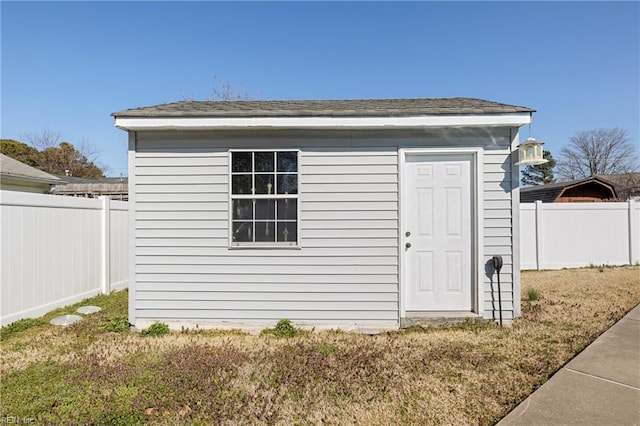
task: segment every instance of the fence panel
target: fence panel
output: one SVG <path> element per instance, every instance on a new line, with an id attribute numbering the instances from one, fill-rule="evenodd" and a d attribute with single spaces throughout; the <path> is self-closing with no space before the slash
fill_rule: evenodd
<path id="1" fill-rule="evenodd" d="M 66 197 L 13 191 L 0 191 L 0 324 L 4 325 L 22 318 L 38 316 L 58 307 L 73 303 L 111 289 L 124 288 L 127 284 L 127 202 L 110 202 L 112 208 L 105 211 L 105 200 Z M 105 239 L 105 224 L 110 224 L 108 235 L 112 238 Z M 109 247 L 109 255 L 104 251 L 104 247 Z M 104 220 L 107 213 L 109 221 Z"/>
<path id="2" fill-rule="evenodd" d="M 520 205 L 521 269 L 560 269 L 566 267 L 582 267 L 592 265 L 621 265 L 636 264 L 640 262 L 640 205 L 632 201 L 625 203 L 543 203 L 539 202 Z"/>
<path id="3" fill-rule="evenodd" d="M 119 290 L 125 288 L 128 283 L 128 224 L 128 202 L 111 200 L 110 219 L 110 264 L 111 290 Z"/>
<path id="4" fill-rule="evenodd" d="M 532 203 L 521 203 L 520 207 L 520 261 L 521 269 L 538 269 L 537 259 L 536 222 L 536 205 Z"/>

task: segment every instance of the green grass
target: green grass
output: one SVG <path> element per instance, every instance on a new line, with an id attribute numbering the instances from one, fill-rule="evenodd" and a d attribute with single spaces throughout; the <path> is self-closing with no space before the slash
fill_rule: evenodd
<path id="1" fill-rule="evenodd" d="M 46 324 L 41 318 L 25 318 L 11 323 L 4 327 L 0 328 L 0 341 L 4 340 L 10 336 L 23 331 L 27 330 L 31 328 L 43 326 Z"/>
<path id="2" fill-rule="evenodd" d="M 88 315 L 83 315 L 84 319 L 70 327 L 74 330 L 78 329 L 88 334 L 99 334 L 104 332 L 104 328 L 109 320 L 109 316 L 113 314 L 123 317 L 127 317 L 128 293 L 127 289 L 122 291 L 115 292 L 110 295 L 101 294 L 94 297 L 83 300 L 77 303 L 56 309 L 39 318 L 29 318 L 20 320 L 0 328 L 0 342 L 14 336 L 28 336 L 35 335 L 47 329 L 52 329 L 56 327 L 48 323 L 55 317 L 69 314 L 80 315 L 75 311 L 80 307 L 89 305 L 102 307 L 100 312 Z"/>

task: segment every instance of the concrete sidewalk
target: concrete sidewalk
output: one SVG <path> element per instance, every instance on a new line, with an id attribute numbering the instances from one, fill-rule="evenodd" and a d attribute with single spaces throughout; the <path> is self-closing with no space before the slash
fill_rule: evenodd
<path id="1" fill-rule="evenodd" d="M 638 305 L 621 320 L 604 333 L 499 422 L 499 426 L 516 425 L 640 425 L 640 305 Z"/>

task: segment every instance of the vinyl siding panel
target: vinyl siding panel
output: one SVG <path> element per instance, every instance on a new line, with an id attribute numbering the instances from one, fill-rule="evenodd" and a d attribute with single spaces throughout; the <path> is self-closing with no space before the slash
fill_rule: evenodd
<path id="1" fill-rule="evenodd" d="M 219 302 L 241 302 L 245 301 L 258 302 L 341 302 L 354 302 L 371 301 L 386 302 L 388 296 L 384 293 L 365 293 L 361 291 L 343 292 L 345 291 L 319 292 L 285 291 L 278 292 L 274 291 L 262 291 L 257 290 L 252 292 L 238 291 L 232 292 L 218 291 L 220 292 L 209 291 L 205 293 L 206 299 L 199 299 L 204 301 Z M 192 293 L 181 291 L 151 291 L 146 293 L 144 301 L 154 307 L 150 302 L 157 301 L 169 302 L 174 301 L 194 301 Z M 218 309 L 223 309 L 227 306 L 225 306 Z"/>
<path id="2" fill-rule="evenodd" d="M 298 303 L 289 303 L 289 309 L 266 310 L 266 306 L 254 310 L 246 309 L 221 309 L 217 310 L 209 309 L 137 309 L 141 323 L 147 323 L 149 318 L 160 318 L 170 323 L 196 323 L 202 325 L 214 324 L 223 326 L 227 323 L 251 324 L 256 323 L 260 325 L 274 324 L 282 318 L 293 318 L 299 323 L 313 325 L 326 323 L 332 326 L 336 324 L 362 324 L 367 322 L 376 324 L 382 321 L 389 323 L 393 322 L 397 316 L 397 310 L 372 310 L 368 311 L 350 308 L 341 310 L 331 308 L 323 310 L 310 309 Z M 324 303 L 328 307 L 335 303 Z"/>
<path id="3" fill-rule="evenodd" d="M 282 256 L 261 256 L 251 255 L 237 256 L 235 250 L 232 255 L 221 256 L 217 256 L 213 258 L 209 256 L 191 256 L 187 259 L 182 256 L 173 255 L 171 256 L 159 256 L 139 255 L 137 265 L 155 265 L 159 264 L 166 265 L 238 265 L 249 266 L 260 265 L 287 266 L 289 263 L 288 259 L 283 259 Z M 355 266 L 366 265 L 396 265 L 396 260 L 394 256 L 367 256 L 351 257 L 329 256 L 296 256 L 296 266 L 327 265 L 351 265 Z"/>
<path id="4" fill-rule="evenodd" d="M 501 280 L 504 317 L 509 319 L 513 313 L 512 270 L 511 173 L 508 132 L 489 138 L 470 137 L 448 138 L 414 136 L 380 137 L 374 134 L 325 136 L 318 134 L 273 138 L 242 135 L 235 137 L 205 133 L 167 131 L 138 133 L 135 154 L 135 173 L 132 202 L 135 219 L 134 251 L 136 263 L 132 268 L 136 285 L 132 295 L 136 321 L 143 325 L 155 321 L 195 323 L 202 327 L 231 323 L 271 325 L 283 317 L 302 324 L 327 324 L 333 326 L 380 324 L 393 325 L 399 322 L 399 267 L 398 246 L 400 197 L 398 159 L 398 147 L 447 147 L 484 146 L 482 194 L 483 202 L 483 262 L 489 262 L 494 254 L 505 257 Z M 299 176 L 300 248 L 229 248 L 229 149 L 300 149 Z M 480 289 L 485 318 L 497 317 L 497 292 L 495 278 L 484 274 Z"/>
<path id="5" fill-rule="evenodd" d="M 391 173 L 387 174 L 375 174 L 353 175 L 345 175 L 305 174 L 304 179 L 304 183 L 313 184 L 334 184 L 344 185 L 365 183 L 374 179 L 380 184 L 393 184 L 391 185 L 385 185 L 378 189 L 380 193 L 389 192 L 396 192 L 398 186 L 392 185 L 397 182 L 397 173 Z M 346 189 L 350 187 L 342 187 Z"/>
<path id="6" fill-rule="evenodd" d="M 228 181 L 228 176 L 224 174 L 214 175 L 205 176 L 196 174 L 192 174 L 189 172 L 191 174 L 181 175 L 136 175 L 136 184 L 145 185 L 145 184 L 166 185 L 175 186 L 184 186 L 196 184 L 200 184 L 204 181 L 210 184 L 221 184 L 226 185 Z"/>
<path id="7" fill-rule="evenodd" d="M 137 158 L 136 166 L 142 170 L 147 170 L 155 168 L 166 168 L 170 171 L 172 168 L 188 166 L 189 167 L 212 167 L 227 166 L 227 159 L 218 155 L 195 154 L 190 156 L 178 155 L 164 155 L 162 156 L 146 154 L 139 154 Z M 221 170 L 216 168 L 215 170 L 219 171 Z"/>
<path id="8" fill-rule="evenodd" d="M 501 148 L 504 150 L 490 151 L 485 151 L 484 158 L 483 177 L 484 217 L 483 221 L 484 247 L 484 265 L 491 264 L 492 257 L 499 255 L 503 257 L 503 267 L 500 274 L 501 287 L 500 295 L 502 299 L 503 319 L 508 320 L 514 318 L 513 289 L 513 272 L 512 241 L 513 237 L 512 218 L 512 195 L 511 190 L 512 180 L 509 142 L 505 141 Z M 484 317 L 488 319 L 499 319 L 497 277 L 492 268 L 492 266 L 485 269 L 491 271 L 491 276 L 483 273 L 484 281 L 483 291 L 484 307 Z"/>
<path id="9" fill-rule="evenodd" d="M 137 305 L 140 310 L 150 309 L 167 310 L 186 310 L 199 311 L 203 310 L 226 311 L 266 311 L 270 310 L 283 311 L 320 311 L 327 310 L 328 302 L 332 305 L 330 310 L 341 311 L 356 319 L 357 315 L 356 311 L 396 311 L 385 301 L 373 301 L 369 298 L 363 303 L 356 300 L 302 300 L 298 299 L 290 300 L 263 299 L 259 300 L 249 300 L 245 297 L 238 300 L 220 300 L 214 297 L 207 299 L 201 299 L 195 293 L 193 298 L 186 300 L 177 299 L 169 300 L 138 300 Z"/>
<path id="10" fill-rule="evenodd" d="M 158 238 L 162 239 L 173 238 L 189 238 L 193 239 L 212 238 L 226 238 L 228 235 L 228 230 L 221 228 L 217 229 L 213 228 L 197 229 L 177 229 L 156 228 L 152 229 L 142 229 L 136 230 L 136 238 L 142 239 L 147 238 Z"/>
<path id="11" fill-rule="evenodd" d="M 169 322 L 197 322 L 200 326 L 217 325 L 223 322 L 262 323 L 266 326 L 281 318 L 303 323 L 394 324 L 398 322 L 398 195 L 397 150 L 384 150 L 341 153 L 301 149 L 299 165 L 300 249 L 229 248 L 228 232 L 229 185 L 228 147 L 246 148 L 256 144 L 255 140 L 239 147 L 238 141 L 197 139 L 164 140 L 162 135 L 151 136 L 139 135 L 136 155 L 135 242 L 136 259 L 135 272 L 137 285 L 135 295 L 136 319 L 143 323 L 158 320 Z M 281 142 L 261 145 L 261 149 L 299 149 L 297 141 L 289 145 Z"/>
<path id="12" fill-rule="evenodd" d="M 224 211 L 191 211 L 187 210 L 177 211 L 168 211 L 164 210 L 152 211 L 141 211 L 139 210 L 135 212 L 136 221 L 153 220 L 173 220 L 177 221 L 192 220 L 208 220 L 212 221 L 219 220 L 228 220 L 228 214 Z M 188 209 L 188 205 L 184 207 Z"/>
<path id="13" fill-rule="evenodd" d="M 221 175 L 225 175 L 221 171 L 219 166 L 204 166 L 195 164 L 191 165 L 187 164 L 182 166 L 143 166 L 137 168 L 137 176 L 198 176 Z"/>
<path id="14" fill-rule="evenodd" d="M 228 187 L 225 185 L 198 182 L 187 185 L 177 183 L 155 184 L 138 184 L 136 194 L 146 194 L 165 193 L 170 194 L 193 193 L 228 193 Z"/>
<path id="15" fill-rule="evenodd" d="M 363 238 L 372 238 L 372 236 L 390 238 L 397 238 L 397 229 L 382 229 L 371 228 L 367 229 L 341 229 L 340 232 L 346 238 L 354 239 Z M 326 232 L 333 229 L 327 227 L 320 229 L 307 229 L 306 234 L 307 237 L 313 239 L 334 238 Z"/>
<path id="16" fill-rule="evenodd" d="M 301 184 L 305 190 L 304 194 L 300 194 L 306 202 L 327 202 L 327 193 L 329 193 L 332 201 L 341 202 L 397 202 L 398 198 L 398 183 L 389 183 L 380 177 L 375 175 L 367 175 L 367 177 L 361 176 L 363 181 L 368 179 L 376 183 L 372 185 L 362 182 L 340 183 L 341 182 L 327 183 L 328 182 L 318 183 L 301 176 Z M 329 178 L 333 175 L 325 175 Z M 375 209 L 381 210 L 380 206 Z"/>
<path id="17" fill-rule="evenodd" d="M 280 282 L 274 283 L 267 282 L 255 283 L 248 282 L 238 283 L 234 286 L 233 291 L 229 291 L 227 282 L 220 283 L 210 282 L 190 282 L 186 281 L 174 282 L 165 282 L 151 283 L 141 282 L 139 286 L 141 290 L 145 291 L 144 298 L 149 299 L 160 297 L 191 297 L 192 292 L 209 294 L 213 297 L 222 297 L 226 294 L 232 294 L 241 301 L 244 297 L 248 300 L 279 297 L 278 295 L 287 294 L 288 301 L 295 298 L 307 298 L 311 295 L 326 295 L 342 300 L 341 293 L 350 293 L 357 294 L 364 298 L 369 294 L 376 295 L 375 298 L 384 298 L 388 297 L 387 293 L 395 292 L 396 283 L 377 283 L 377 292 L 366 292 L 370 283 L 342 283 L 338 282 L 322 283 L 321 292 L 304 283 L 284 283 Z"/>
<path id="18" fill-rule="evenodd" d="M 141 274 L 152 274 L 160 269 L 162 273 L 171 274 L 179 274 L 185 276 L 193 275 L 216 274 L 231 274 L 235 273 L 242 274 L 282 275 L 285 268 L 287 274 L 298 275 L 308 274 L 319 275 L 326 274 L 337 275 L 360 274 L 369 274 L 392 275 L 397 272 L 397 266 L 373 265 L 302 265 L 297 264 L 284 266 L 278 265 L 266 265 L 262 264 L 246 265 L 242 265 L 242 272 L 238 271 L 238 265 L 183 264 L 138 264 L 136 267 L 136 273 Z"/>
<path id="19" fill-rule="evenodd" d="M 383 275 L 355 274 L 339 274 L 329 273 L 312 275 L 308 274 L 284 274 L 280 273 L 272 274 L 251 274 L 243 272 L 236 272 L 227 274 L 217 273 L 209 274 L 199 273 L 185 276 L 185 274 L 157 273 L 137 274 L 138 281 L 150 283 L 155 282 L 194 282 L 228 284 L 233 284 L 232 289 L 236 287 L 236 284 L 249 283 L 265 283 L 267 286 L 275 283 L 297 283 L 302 286 L 313 284 L 319 284 L 323 285 L 328 283 L 343 284 L 357 283 L 364 284 L 397 284 L 397 279 L 396 274 Z M 271 287 L 264 286 L 265 290 Z M 239 267 L 239 271 L 243 269 Z"/>
<path id="20" fill-rule="evenodd" d="M 253 250 L 229 250 L 228 252 L 220 254 L 220 251 L 213 247 L 169 247 L 147 246 L 139 246 L 134 249 L 137 256 L 145 255 L 150 256 L 201 256 L 210 258 L 217 257 L 233 257 L 254 256 Z M 292 256 L 297 263 L 299 258 L 314 257 L 330 257 L 335 255 L 335 251 L 330 247 L 322 247 L 310 248 L 306 247 L 305 250 L 287 252 L 287 257 Z M 397 256 L 397 247 L 362 247 L 358 249 L 360 255 L 369 257 L 376 256 Z M 268 258 L 282 258 L 282 250 L 270 250 L 260 254 L 261 257 Z"/>
<path id="21" fill-rule="evenodd" d="M 306 224 L 305 228 L 310 230 L 315 229 L 368 229 L 385 230 L 389 229 L 393 230 L 397 230 L 398 222 L 396 219 L 389 219 L 387 220 L 342 220 L 338 221 L 334 220 L 327 220 L 311 222 Z"/>
<path id="22" fill-rule="evenodd" d="M 167 203 L 197 203 L 202 202 L 207 203 L 211 203 L 215 202 L 220 203 L 228 203 L 228 194 L 225 192 L 203 192 L 178 192 L 170 193 L 166 192 L 148 193 L 138 193 L 137 200 L 140 204 L 156 202 Z"/>
<path id="23" fill-rule="evenodd" d="M 331 220 L 351 220 L 355 221 L 362 220 L 389 220 L 397 218 L 397 211 L 389 210 L 363 211 L 348 211 L 326 210 L 307 210 L 303 208 L 302 211 L 302 221 Z"/>

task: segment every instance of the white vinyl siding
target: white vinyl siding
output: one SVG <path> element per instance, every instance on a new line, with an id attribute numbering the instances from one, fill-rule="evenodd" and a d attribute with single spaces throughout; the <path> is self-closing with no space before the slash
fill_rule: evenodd
<path id="1" fill-rule="evenodd" d="M 143 324 L 157 320 L 173 323 L 197 323 L 203 326 L 228 323 L 269 325 L 281 318 L 312 324 L 381 324 L 392 326 L 398 322 L 397 183 L 397 152 L 393 150 L 333 153 L 302 150 L 299 157 L 300 249 L 283 251 L 256 247 L 246 250 L 230 250 L 228 245 L 229 149 L 240 148 L 235 141 L 177 140 L 173 143 L 156 137 L 146 141 L 143 134 L 138 134 L 136 161 L 136 237 L 135 294 L 136 320 Z M 300 146 L 275 141 L 260 143 L 260 151 L 296 149 Z"/>
<path id="2" fill-rule="evenodd" d="M 382 138 L 375 135 L 325 136 L 316 133 L 287 138 L 247 136 L 238 137 L 216 136 L 203 132 L 138 132 L 136 136 L 134 197 L 130 197 L 135 215 L 135 291 L 132 295 L 136 321 L 143 325 L 158 320 L 174 324 L 182 323 L 216 327 L 226 324 L 259 324 L 267 326 L 284 317 L 301 324 L 347 327 L 354 324 L 391 326 L 399 324 L 399 282 L 398 233 L 399 197 L 398 147 L 483 146 L 484 263 L 494 255 L 503 255 L 504 263 L 501 278 L 503 308 L 508 311 L 513 307 L 510 188 L 509 134 L 508 130 L 492 138 L 464 137 L 451 139 L 432 137 L 403 136 Z M 277 250 L 262 248 L 235 250 L 229 248 L 229 150 L 299 150 L 299 250 Z M 493 318 L 497 306 L 488 274 L 483 273 L 484 317 Z"/>
<path id="3" fill-rule="evenodd" d="M 484 154 L 484 174 L 483 178 L 484 198 L 484 265 L 491 262 L 493 256 L 502 256 L 504 264 L 500 274 L 500 292 L 504 320 L 514 319 L 513 269 L 512 242 L 513 237 L 512 214 L 511 207 L 512 203 L 511 182 L 512 178 L 511 157 L 508 150 L 509 146 L 506 142 L 500 151 L 487 150 Z M 483 285 L 484 295 L 484 318 L 495 319 L 499 318 L 498 305 L 498 294 L 497 277 L 492 268 L 488 268 L 483 276 L 485 280 Z"/>

